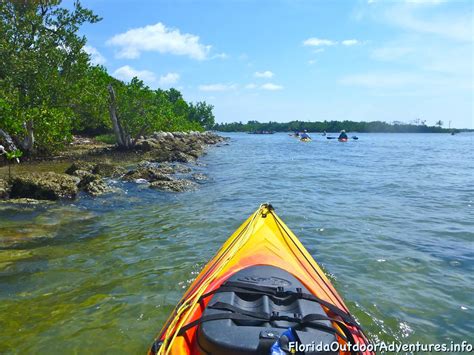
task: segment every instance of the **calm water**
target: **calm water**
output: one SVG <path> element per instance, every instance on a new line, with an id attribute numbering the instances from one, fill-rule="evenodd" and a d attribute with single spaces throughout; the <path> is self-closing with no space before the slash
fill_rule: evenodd
<path id="1" fill-rule="evenodd" d="M 173 307 L 196 274 L 230 234 L 263 202 L 271 202 L 279 214 L 327 272 L 353 312 L 373 339 L 428 343 L 472 340 L 474 329 L 474 135 L 408 134 L 360 134 L 360 140 L 341 143 L 317 137 L 315 142 L 301 143 L 285 134 L 269 136 L 231 134 L 231 145 L 211 149 L 196 168 L 210 177 L 198 191 L 179 194 L 161 193 L 131 184 L 121 185 L 123 192 L 107 197 L 94 199 L 86 197 L 75 202 L 36 207 L 0 206 L 0 352 L 61 353 L 143 353 Z"/>

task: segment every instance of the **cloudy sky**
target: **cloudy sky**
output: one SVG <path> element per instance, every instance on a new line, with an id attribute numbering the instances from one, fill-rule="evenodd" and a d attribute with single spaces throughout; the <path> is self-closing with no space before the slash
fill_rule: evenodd
<path id="1" fill-rule="evenodd" d="M 95 62 L 104 65 L 113 76 L 127 81 L 136 75 L 153 88 L 177 87 L 191 101 L 205 100 L 214 105 L 218 122 L 257 120 L 261 121 L 318 120 L 376 120 L 409 122 L 419 118 L 431 124 L 443 119 L 445 126 L 473 128 L 473 17 L 474 1 L 417 0 L 403 1 L 362 0 L 358 1 L 250 0 L 203 1 L 181 0 L 158 1 L 82 0 L 82 4 L 104 18 L 100 23 L 85 26 L 82 31 L 88 38 L 87 49 Z"/>

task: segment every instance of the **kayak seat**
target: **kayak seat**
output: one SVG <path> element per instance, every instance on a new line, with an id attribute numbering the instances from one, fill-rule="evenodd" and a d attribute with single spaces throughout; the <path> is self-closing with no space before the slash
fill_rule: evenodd
<path id="1" fill-rule="evenodd" d="M 300 342 L 304 344 L 329 344 L 337 341 L 332 324 L 329 320 L 318 320 L 315 327 L 298 324 L 295 319 L 301 319 L 308 315 L 327 316 L 320 304 L 309 300 L 296 297 L 288 296 L 289 293 L 310 293 L 299 280 L 283 269 L 271 266 L 261 265 L 246 268 L 232 275 L 217 292 L 210 297 L 207 306 L 202 315 L 202 319 L 209 319 L 199 324 L 197 332 L 197 340 L 200 351 L 205 354 L 270 354 L 270 348 L 289 327 L 294 329 Z M 281 291 L 265 293 L 265 289 Z M 304 354 L 321 354 L 309 351 Z M 227 285 L 239 285 L 231 288 Z"/>

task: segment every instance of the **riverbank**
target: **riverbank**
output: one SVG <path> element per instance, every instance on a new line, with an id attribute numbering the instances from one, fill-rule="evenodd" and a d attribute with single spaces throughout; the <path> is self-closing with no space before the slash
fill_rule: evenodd
<path id="1" fill-rule="evenodd" d="M 227 139 L 212 132 L 156 132 L 151 135 L 138 140 L 133 150 L 119 150 L 113 145 L 86 138 L 76 138 L 69 147 L 57 155 L 45 158 L 39 158 L 20 164 L 12 164 L 10 173 L 8 166 L 0 167 L 0 201 L 35 203 L 51 200 L 74 199 L 83 193 L 95 196 L 114 192 L 114 188 L 109 184 L 109 179 L 119 179 L 125 181 L 145 184 L 154 189 L 178 192 L 196 188 L 198 182 L 206 178 L 201 174 L 194 174 L 188 163 L 194 162 L 205 153 L 208 146 L 222 143 Z"/>

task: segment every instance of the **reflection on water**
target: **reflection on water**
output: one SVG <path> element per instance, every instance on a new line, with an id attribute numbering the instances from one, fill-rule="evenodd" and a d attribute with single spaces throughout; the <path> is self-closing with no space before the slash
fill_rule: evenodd
<path id="1" fill-rule="evenodd" d="M 123 192 L 96 199 L 85 197 L 73 203 L 48 204 L 28 207 L 0 204 L 0 352 L 62 353 L 66 349 L 79 353 L 120 352 L 139 353 L 145 350 L 175 304 L 200 269 L 229 235 L 263 202 L 272 202 L 280 216 L 290 226 L 329 275 L 351 309 L 374 340 L 398 340 L 406 342 L 445 342 L 469 339 L 474 331 L 473 317 L 474 253 L 473 239 L 474 161 L 472 151 L 473 136 L 466 134 L 452 136 L 437 134 L 383 134 L 359 135 L 361 140 L 342 143 L 315 138 L 314 142 L 303 144 L 283 134 L 269 136 L 233 134 L 231 145 L 210 150 L 196 168 L 210 177 L 197 191 L 179 194 L 162 193 L 131 184 L 115 183 Z"/>

